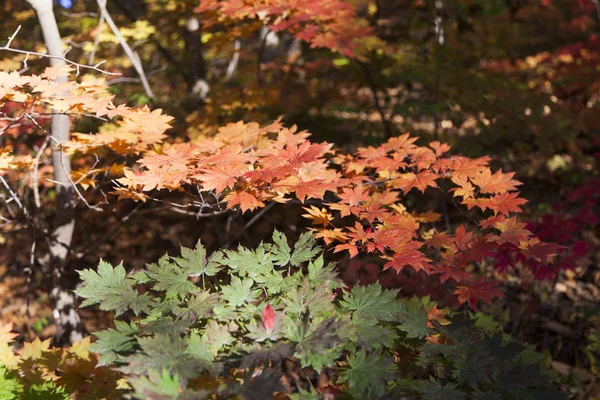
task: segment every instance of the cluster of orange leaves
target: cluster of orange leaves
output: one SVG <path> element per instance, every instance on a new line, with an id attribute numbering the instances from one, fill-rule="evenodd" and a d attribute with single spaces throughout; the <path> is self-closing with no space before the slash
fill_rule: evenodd
<path id="1" fill-rule="evenodd" d="M 513 179 L 513 173 L 492 172 L 485 157 L 474 159 L 449 154 L 450 146 L 436 142 L 421 147 L 407 134 L 390 139 L 378 147 L 361 148 L 353 155 L 336 153 L 331 143 L 310 143 L 308 132 L 284 127 L 279 120 L 262 127 L 255 123 L 232 123 L 220 128 L 216 134 L 187 143 L 159 146 L 172 118 L 161 114 L 160 110 L 136 109 L 114 105 L 102 82 L 96 81 L 57 83 L 53 80 L 57 74 L 68 73 L 65 69 L 49 68 L 41 76 L 23 76 L 17 73 L 0 73 L 0 103 L 21 102 L 20 115 L 34 115 L 31 110 L 45 107 L 76 116 L 86 114 L 113 119 L 96 134 L 74 134 L 72 140 L 64 146 L 64 151 L 84 153 L 96 151 L 100 146 L 107 146 L 118 154 L 141 154 L 136 167 L 124 169 L 115 191 L 119 197 L 145 201 L 148 197 L 146 192 L 163 189 L 174 190 L 195 186 L 201 191 L 213 193 L 227 209 L 238 207 L 244 212 L 263 207 L 269 202 L 280 202 L 317 200 L 319 207 L 307 204 L 305 216 L 313 221 L 314 236 L 333 246 L 335 252 L 348 251 L 352 258 L 361 252 L 377 254 L 386 261 L 384 268 L 399 271 L 407 267 L 439 276 L 441 282 L 454 281 L 459 299 L 476 309 L 478 300 L 490 301 L 501 294 L 490 281 L 476 277 L 468 268 L 470 263 L 481 261 L 505 243 L 517 245 L 524 255 L 542 262 L 551 262 L 558 246 L 539 242 L 514 215 L 526 201 L 518 196 L 517 188 L 520 183 Z M 442 180 L 453 186 L 445 195 L 467 210 L 477 208 L 481 217 L 477 227 L 458 226 L 453 233 L 437 230 L 434 224 L 441 216 L 433 211 L 419 214 L 408 212 L 402 198 L 411 191 L 442 190 Z M 13 151 L 5 146 L 0 153 L 0 167 L 14 168 Z"/>
<path id="2" fill-rule="evenodd" d="M 175 190 L 193 186 L 204 192 L 213 192 L 228 209 L 238 207 L 244 212 L 263 207 L 269 202 L 280 202 L 318 200 L 319 207 L 307 204 L 305 216 L 314 222 L 313 233 L 336 251 L 348 251 L 352 258 L 361 252 L 377 254 L 386 261 L 384 268 L 399 271 L 407 267 L 439 276 L 441 282 L 454 281 L 459 299 L 476 309 L 478 300 L 489 301 L 500 294 L 492 282 L 477 278 L 467 269 L 470 263 L 481 261 L 506 242 L 518 246 L 524 255 L 542 262 L 551 262 L 558 246 L 539 242 L 514 215 L 526 201 L 518 196 L 518 184 L 512 173 L 492 172 L 485 157 L 474 159 L 449 154 L 450 146 L 437 142 L 421 147 L 407 134 L 390 139 L 378 147 L 361 148 L 353 155 L 336 153 L 332 144 L 309 142 L 310 133 L 284 127 L 279 120 L 262 127 L 255 123 L 232 123 L 220 128 L 216 134 L 187 143 L 159 146 L 172 118 L 160 112 L 114 105 L 102 82 L 97 80 L 57 83 L 55 77 L 69 72 L 69 67 L 47 68 L 42 75 L 23 76 L 17 73 L 0 73 L 0 103 L 22 103 L 10 116 L 13 120 L 27 116 L 32 120 L 36 110 L 49 108 L 75 116 L 90 115 L 109 119 L 97 134 L 75 133 L 62 150 L 73 153 L 93 152 L 104 145 L 118 154 L 142 154 L 135 169 L 124 169 L 115 191 L 120 197 L 147 200 L 149 191 L 162 189 Z M 479 209 L 480 221 L 469 229 L 462 224 L 452 233 L 437 230 L 434 224 L 441 216 L 433 211 L 420 214 L 408 212 L 402 198 L 411 191 L 441 190 L 448 185 L 453 186 L 445 195 L 467 210 Z M 14 149 L 5 145 L 0 154 L 0 166 L 3 170 L 28 165 L 21 160 L 15 161 Z"/>
<path id="3" fill-rule="evenodd" d="M 63 113 L 76 118 L 91 117 L 105 121 L 97 134 L 72 132 L 70 141 L 62 145 L 60 149 L 66 154 L 89 153 L 106 146 L 118 154 L 137 154 L 162 141 L 167 136 L 163 133 L 170 127 L 169 123 L 173 118 L 163 114 L 158 110 L 151 111 L 147 108 L 131 108 L 124 105 L 115 106 L 112 101 L 114 96 L 109 93 L 104 80 L 85 76 L 81 81 L 55 82 L 58 76 L 69 74 L 73 69 L 67 66 L 48 67 L 41 75 L 23 75 L 16 72 L 0 72 L 0 132 L 11 140 L 5 140 L 0 150 L 0 173 L 31 169 L 34 162 L 33 151 L 24 147 L 19 144 L 20 135 L 31 130 L 23 129 L 28 127 L 43 137 L 52 133 L 42 131 L 51 116 L 50 109 L 54 113 Z M 75 170 L 76 177 L 83 174 Z M 87 183 L 93 185 L 92 181 L 86 179 Z M 78 183 L 85 182 L 77 178 Z"/>
<path id="4" fill-rule="evenodd" d="M 201 0 L 196 12 L 214 13 L 205 19 L 205 27 L 209 24 L 228 22 L 235 24 L 244 19 L 259 19 L 273 32 L 289 31 L 293 33 L 297 39 L 309 43 L 312 48 L 326 48 L 349 57 L 355 57 L 359 39 L 367 36 L 371 33 L 368 24 L 357 17 L 354 7 L 350 4 L 341 0 L 270 0 L 256 1 L 234 0 Z"/>
<path id="5" fill-rule="evenodd" d="M 312 219 L 314 235 L 333 247 L 334 252 L 348 251 L 352 258 L 360 253 L 375 253 L 386 261 L 384 268 L 398 271 L 408 267 L 431 274 L 438 274 L 441 282 L 454 281 L 459 300 L 476 310 L 478 300 L 490 301 L 502 293 L 484 278 L 478 279 L 467 269 L 470 263 L 481 261 L 505 243 L 517 245 L 526 257 L 532 257 L 542 262 L 551 262 L 558 246 L 539 242 L 515 216 L 526 201 L 518 196 L 517 187 L 521 183 L 513 179 L 513 173 L 492 172 L 485 157 L 474 159 L 449 154 L 450 146 L 435 141 L 426 146 L 417 146 L 408 134 L 393 138 L 378 147 L 361 148 L 353 155 L 336 153 L 331 144 L 309 142 L 309 133 L 285 127 L 278 120 L 262 128 L 256 123 L 232 123 L 220 128 L 215 135 L 192 142 L 165 146 L 162 150 L 147 152 L 140 160 L 136 170 L 126 170 L 117 192 L 123 197 L 145 200 L 146 192 L 159 189 L 178 190 L 187 186 L 214 193 L 228 209 L 238 207 L 244 212 L 264 207 L 268 201 L 284 203 L 296 199 L 306 204 L 306 218 Z M 479 208 L 480 222 L 470 230 L 461 224 L 452 232 L 437 231 L 434 224 L 441 216 L 433 211 L 418 214 L 409 212 L 403 203 L 403 197 L 411 191 L 442 190 L 442 180 L 453 187 L 445 194 L 466 211 Z M 319 206 L 307 204 L 308 200 L 316 201 Z"/>

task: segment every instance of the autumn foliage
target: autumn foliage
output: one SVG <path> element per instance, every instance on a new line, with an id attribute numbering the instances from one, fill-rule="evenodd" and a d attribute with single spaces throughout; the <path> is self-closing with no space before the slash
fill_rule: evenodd
<path id="1" fill-rule="evenodd" d="M 128 395 L 137 398 L 322 398 L 427 398 L 551 398 L 537 358 L 500 331 L 517 297 L 519 316 L 544 309 L 546 300 L 576 285 L 557 285 L 563 276 L 600 280 L 588 261 L 597 255 L 598 211 L 598 81 L 600 7 L 592 0 L 477 1 L 231 0 L 53 1 L 65 54 L 51 56 L 40 41 L 48 33 L 39 27 L 39 9 L 8 0 L 0 8 L 8 43 L 0 42 L 0 93 L 0 244 L 8 250 L 0 257 L 0 274 L 16 277 L 25 294 L 19 322 L 28 318 L 31 304 L 53 303 L 49 316 L 19 325 L 0 312 L 0 356 L 0 395 L 90 399 Z M 541 328 L 569 338 L 596 336 L 597 315 L 571 332 L 535 314 Z M 61 345 L 71 340 L 55 329 L 66 321 L 95 335 L 61 347 L 51 346 L 50 335 Z M 600 340 L 568 355 L 595 372 Z M 532 301 L 523 294 L 532 286 L 545 291 Z M 67 140 L 55 135 L 60 118 Z M 559 360 L 557 348 L 546 364 Z"/>

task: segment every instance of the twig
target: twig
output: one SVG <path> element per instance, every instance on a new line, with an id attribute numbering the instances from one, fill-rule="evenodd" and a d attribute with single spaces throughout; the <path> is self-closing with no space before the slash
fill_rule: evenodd
<path id="1" fill-rule="evenodd" d="M 101 14 L 105 19 L 111 30 L 118 40 L 126 54 L 128 56 L 142 81 L 142 84 L 148 97 L 153 99 L 154 95 L 150 87 L 143 69 L 140 59 L 133 51 L 129 45 L 128 45 L 106 8 L 106 0 L 96 0 L 100 8 Z"/>
<path id="2" fill-rule="evenodd" d="M 59 148 L 60 154 L 60 162 L 66 175 L 74 190 L 78 196 L 84 203 L 88 208 L 97 211 L 102 211 L 102 208 L 101 208 L 97 206 L 90 205 L 86 199 L 85 199 L 80 191 L 77 186 L 77 185 L 72 179 L 69 172 L 66 167 L 63 159 L 64 155 L 62 143 L 61 143 Z"/>
<path id="3" fill-rule="evenodd" d="M 62 61 L 70 65 L 75 67 L 77 75 L 79 75 L 81 69 L 91 69 L 103 74 L 117 76 L 121 73 L 115 73 L 111 72 L 98 68 L 101 65 L 105 62 L 105 60 L 98 63 L 94 65 L 87 65 L 78 63 L 65 58 L 66 51 L 63 56 L 55 56 L 48 54 L 41 53 L 32 51 L 28 51 L 12 48 L 10 46 L 12 42 L 20 30 L 22 26 L 20 24 L 13 34 L 8 38 L 8 42 L 3 46 L 0 47 L 0 52 L 2 50 L 20 54 L 24 54 L 27 56 L 23 62 L 24 67 L 27 67 L 27 63 L 29 56 L 34 56 L 38 57 L 45 58 Z"/>
<path id="4" fill-rule="evenodd" d="M 95 39 L 94 42 L 92 50 L 89 57 L 88 62 L 89 64 L 93 63 L 94 58 L 99 44 L 101 34 L 104 23 L 105 17 L 105 13 L 101 12 Z"/>
<path id="5" fill-rule="evenodd" d="M 11 197 L 16 203 L 21 210 L 23 211 L 24 215 L 28 215 L 27 210 L 23 205 L 21 202 L 18 197 L 10 187 L 2 175 L 0 175 L 0 181 L 9 193 Z"/>
<path id="6" fill-rule="evenodd" d="M 33 169 L 33 178 L 32 176 L 33 181 L 32 183 L 34 195 L 34 201 L 37 208 L 40 209 L 41 205 L 39 193 L 38 180 L 38 171 L 40 159 L 42 155 L 47 147 L 50 141 L 50 135 L 46 139 L 38 151 L 34 160 Z"/>

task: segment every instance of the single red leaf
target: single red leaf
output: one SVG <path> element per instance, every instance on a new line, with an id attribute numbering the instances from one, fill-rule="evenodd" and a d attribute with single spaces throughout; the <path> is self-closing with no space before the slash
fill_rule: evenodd
<path id="1" fill-rule="evenodd" d="M 275 319 L 275 312 L 273 308 L 270 304 L 267 304 L 262 313 L 262 319 L 263 325 L 267 332 L 271 333 L 274 327 Z"/>

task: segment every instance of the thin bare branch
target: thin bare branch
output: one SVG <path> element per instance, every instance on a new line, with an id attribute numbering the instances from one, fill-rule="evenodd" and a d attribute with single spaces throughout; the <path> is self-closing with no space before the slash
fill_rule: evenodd
<path id="1" fill-rule="evenodd" d="M 77 74 L 78 76 L 81 69 L 91 69 L 103 74 L 117 76 L 121 73 L 115 73 L 111 72 L 98 68 L 101 65 L 106 61 L 102 61 L 94 65 L 90 65 L 82 64 L 72 61 L 68 59 L 64 56 L 56 56 L 32 51 L 28 51 L 14 48 L 10 47 L 12 42 L 22 27 L 19 24 L 19 26 L 12 35 L 8 38 L 8 42 L 3 46 L 0 47 L 0 51 L 7 51 L 15 53 L 27 55 L 23 63 L 24 67 L 27 68 L 27 62 L 30 56 L 34 56 L 42 58 L 45 58 L 62 61 L 76 68 Z"/>
<path id="2" fill-rule="evenodd" d="M 139 75 L 146 93 L 149 98 L 154 98 L 154 95 L 150 87 L 148 82 L 139 57 L 134 52 L 123 37 L 114 21 L 106 9 L 106 0 L 97 0 L 101 12 L 101 16 L 103 16 L 111 30 L 118 40 L 126 54 L 131 61 L 138 74 Z"/>

